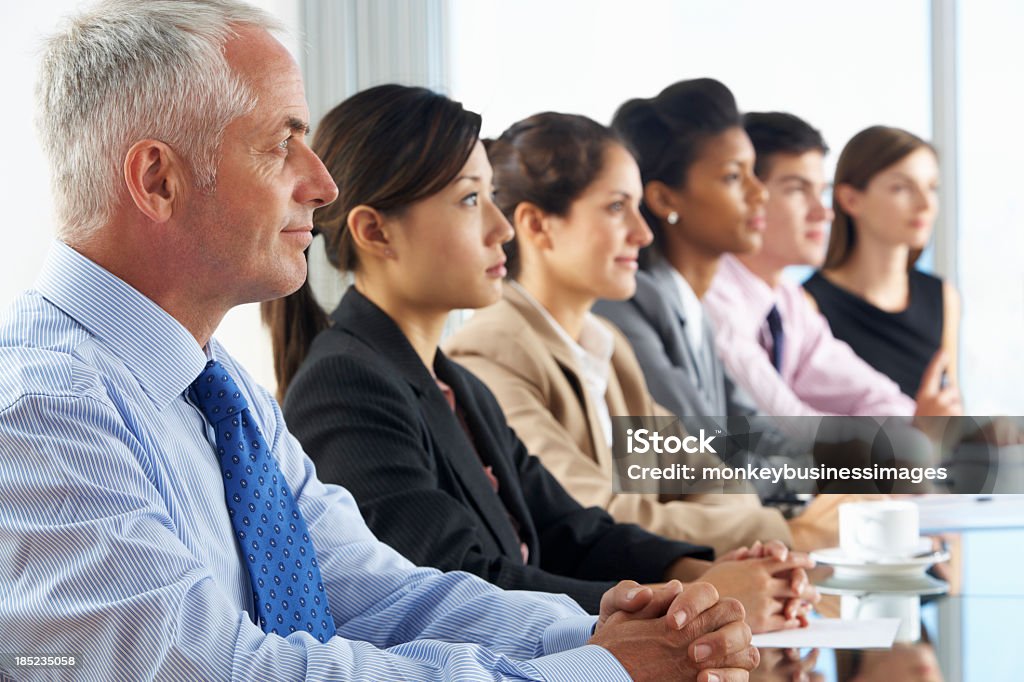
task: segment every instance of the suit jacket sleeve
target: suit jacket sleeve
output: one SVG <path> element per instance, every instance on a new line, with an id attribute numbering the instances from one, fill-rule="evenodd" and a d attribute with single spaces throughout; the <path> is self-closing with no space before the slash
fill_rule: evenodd
<path id="1" fill-rule="evenodd" d="M 698 416 L 725 416 L 711 414 L 712 409 L 695 389 L 693 377 L 683 368 L 671 360 L 666 349 L 666 341 L 670 336 L 667 330 L 658 328 L 652 321 L 647 319 L 636 303 L 631 301 L 601 301 L 595 307 L 595 312 L 608 319 L 627 337 L 642 369 L 644 379 L 653 398 L 671 413 L 681 417 Z M 657 322 L 667 323 L 667 318 Z"/>
<path id="2" fill-rule="evenodd" d="M 321 359 L 298 377 L 289 390 L 284 409 L 288 426 L 316 464 L 320 480 L 341 485 L 351 490 L 369 527 L 379 539 L 392 546 L 415 564 L 473 573 L 503 588 L 566 593 L 595 614 L 602 595 L 614 583 L 558 575 L 503 555 L 493 556 L 484 552 L 477 536 L 483 532 L 478 515 L 438 486 L 436 463 L 426 448 L 427 433 L 408 386 L 355 358 L 336 355 Z"/>
<path id="3" fill-rule="evenodd" d="M 675 324 L 671 311 L 666 307 L 645 312 L 636 301 L 602 301 L 597 310 L 619 328 L 628 338 L 640 365 L 652 396 L 671 413 L 679 416 L 692 431 L 711 421 L 717 427 L 732 431 L 721 419 L 738 418 L 746 421 L 746 428 L 735 426 L 743 432 L 755 432 L 759 435 L 754 446 L 732 460 L 735 466 L 748 462 L 758 467 L 772 464 L 771 457 L 789 461 L 793 465 L 808 465 L 811 444 L 804 439 L 788 437 L 777 428 L 775 419 L 760 413 L 750 396 L 734 382 L 728 371 L 716 360 L 722 378 L 724 414 L 717 414 L 721 407 L 715 408 L 700 396 L 688 371 L 672 358 L 666 346 L 682 334 L 673 334 L 665 325 Z M 786 494 L 786 485 L 758 484 L 758 492 L 763 497 L 775 497 Z M 707 330 L 705 343 L 716 343 L 713 333 Z"/>
<path id="4" fill-rule="evenodd" d="M 632 523 L 617 523 L 604 509 L 595 506 L 583 507 L 562 486 L 537 457 L 530 455 L 525 445 L 508 426 L 494 397 L 487 390 L 479 402 L 487 402 L 487 411 L 497 415 L 504 433 L 505 451 L 511 453 L 527 503 L 540 540 L 544 568 L 555 573 L 593 580 L 629 578 L 645 584 L 665 580 L 667 568 L 673 561 L 683 556 L 708 560 L 714 557 L 710 548 L 667 539 L 649 532 Z"/>
<path id="5" fill-rule="evenodd" d="M 448 347 L 451 354 L 485 382 L 497 397 L 511 425 L 521 437 L 529 451 L 540 454 L 546 467 L 582 505 L 602 507 L 618 522 L 635 523 L 652 533 L 679 540 L 712 546 L 718 553 L 758 540 L 779 539 L 789 543 L 791 537 L 782 516 L 775 510 L 762 508 L 754 495 L 703 495 L 698 502 L 678 500 L 661 502 L 655 494 L 615 494 L 612 489 L 612 475 L 579 449 L 572 437 L 555 418 L 543 395 L 544 373 L 526 352 L 518 353 L 511 364 L 496 361 L 482 354 L 471 338 L 464 336 Z M 503 340 L 503 352 L 511 353 L 508 340 Z"/>

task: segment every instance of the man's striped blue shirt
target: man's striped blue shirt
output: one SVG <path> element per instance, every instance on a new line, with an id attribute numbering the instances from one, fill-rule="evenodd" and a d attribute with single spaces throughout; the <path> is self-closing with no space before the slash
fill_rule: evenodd
<path id="1" fill-rule="evenodd" d="M 347 490 L 320 482 L 308 457 L 286 429 L 277 403 L 213 340 L 205 352 L 183 326 L 138 291 L 64 244 L 55 243 L 35 287 L 16 300 L 0 324 L 0 678 L 151 679 L 629 679 L 608 651 L 586 643 L 594 621 L 565 596 L 502 591 L 469 574 L 416 567 L 372 536 Z M 252 592 L 226 510 L 210 426 L 185 394 L 210 356 L 222 362 L 243 390 L 308 524 L 339 634 L 323 645 L 303 631 L 286 637 L 265 634 L 253 621 Z M 79 655 L 74 669 L 16 667 L 2 652 Z"/>

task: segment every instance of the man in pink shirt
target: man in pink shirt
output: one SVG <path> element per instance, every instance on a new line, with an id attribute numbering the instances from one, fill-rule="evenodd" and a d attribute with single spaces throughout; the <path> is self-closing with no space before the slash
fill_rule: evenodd
<path id="1" fill-rule="evenodd" d="M 834 338 L 828 325 L 797 284 L 783 277 L 784 268 L 795 265 L 821 266 L 833 211 L 822 198 L 828 188 L 823 161 L 827 147 L 819 132 L 794 115 L 780 113 L 751 113 L 744 116 L 744 125 L 757 153 L 755 172 L 769 190 L 763 247 L 755 253 L 724 257 L 703 303 L 714 324 L 716 345 L 727 371 L 752 397 L 761 412 L 778 416 L 825 415 L 875 416 L 947 415 L 943 393 L 954 389 L 941 388 L 941 369 L 935 362 L 928 368 L 915 399 L 902 393 L 896 384 L 858 357 L 847 344 Z"/>

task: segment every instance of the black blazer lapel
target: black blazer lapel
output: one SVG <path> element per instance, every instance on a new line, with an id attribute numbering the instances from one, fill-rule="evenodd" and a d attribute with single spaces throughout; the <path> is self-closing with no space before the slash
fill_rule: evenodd
<path id="1" fill-rule="evenodd" d="M 432 391 L 425 391 L 420 397 L 420 404 L 425 418 L 430 427 L 435 448 L 450 463 L 465 491 L 466 496 L 496 539 L 506 555 L 516 557 L 521 556 L 516 536 L 501 499 L 495 493 L 484 471 L 484 465 L 439 389 L 435 385 Z M 502 480 L 500 473 L 494 472 Z"/>
<path id="2" fill-rule="evenodd" d="M 643 299 L 642 305 L 652 311 L 650 315 L 655 319 L 662 318 L 667 325 L 662 332 L 666 348 L 674 365 L 684 367 L 692 382 L 700 401 L 704 406 L 704 411 L 710 414 L 719 414 L 713 406 L 717 404 L 718 393 L 714 385 L 714 369 L 701 362 L 686 333 L 687 319 L 676 288 L 670 265 L 663 261 L 659 260 L 652 264 L 648 273 L 650 286 L 644 286 L 642 292 L 638 276 L 637 300 Z M 659 315 L 656 311 L 659 305 L 667 305 L 670 311 L 669 315 Z M 705 342 L 708 338 L 708 330 L 705 325 L 704 334 Z"/>
<path id="3" fill-rule="evenodd" d="M 537 556 L 538 540 L 529 509 L 520 482 L 520 473 L 514 469 L 515 463 L 511 457 L 494 457 L 491 453 L 509 446 L 502 442 L 503 435 L 492 432 L 491 424 L 506 424 L 505 419 L 495 401 L 495 407 L 500 413 L 489 420 L 482 410 L 486 409 L 465 377 L 467 371 L 450 360 L 439 351 L 435 365 L 435 370 L 440 378 L 452 388 L 458 402 L 464 406 L 471 405 L 470 409 L 463 409 L 467 424 L 472 433 L 479 456 L 490 466 L 499 483 L 499 497 L 503 504 L 502 513 L 513 517 L 518 524 L 519 540 L 526 543 L 530 551 L 531 560 Z M 520 551 L 514 535 L 511 540 L 516 551 Z"/>

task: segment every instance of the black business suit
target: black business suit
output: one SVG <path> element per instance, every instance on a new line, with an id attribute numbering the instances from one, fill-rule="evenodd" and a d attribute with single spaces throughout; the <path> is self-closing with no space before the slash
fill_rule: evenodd
<path id="1" fill-rule="evenodd" d="M 617 524 L 602 509 L 581 507 L 525 448 L 508 425 L 492 393 L 470 373 L 438 352 L 433 370 L 452 389 L 476 445 L 476 451 L 434 380 L 397 325 L 373 303 L 352 287 L 332 316 L 333 326 L 319 334 L 287 393 L 283 408 L 289 428 L 316 464 L 320 480 L 343 485 L 353 493 L 366 520 L 377 536 L 417 564 L 474 573 L 503 588 L 567 593 L 595 614 L 602 594 L 620 578 L 651 582 L 661 581 L 669 564 L 679 557 L 711 558 L 708 548 L 671 541 L 649 533 L 632 524 Z M 520 547 L 509 514 L 518 521 L 520 538 L 529 548 L 529 564 L 524 566 Z M 481 459 L 491 466 L 500 486 L 497 496 L 484 472 Z"/>

